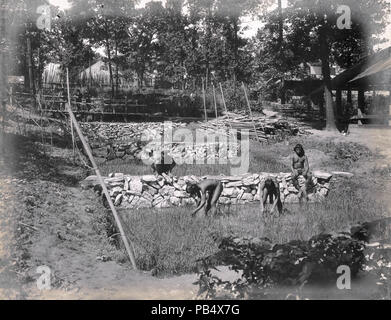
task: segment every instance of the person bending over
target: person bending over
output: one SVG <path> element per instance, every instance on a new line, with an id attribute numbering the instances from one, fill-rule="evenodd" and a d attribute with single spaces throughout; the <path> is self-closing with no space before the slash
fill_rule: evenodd
<path id="1" fill-rule="evenodd" d="M 295 188 L 300 191 L 299 196 L 300 200 L 303 195 L 307 201 L 308 197 L 307 190 L 309 185 L 312 179 L 312 175 L 309 171 L 309 163 L 303 147 L 301 144 L 297 144 L 294 148 L 294 152 L 291 159 L 292 181 Z M 305 179 L 305 184 L 303 188 L 300 188 L 298 178 L 301 174 Z"/>
<path id="2" fill-rule="evenodd" d="M 217 211 L 217 203 L 223 189 L 222 183 L 218 180 L 207 179 L 202 181 L 198 183 L 188 183 L 186 190 L 189 194 L 198 198 L 199 200 L 197 204 L 197 207 L 192 214 L 193 217 L 202 209 L 206 216 L 210 210 L 212 215 L 216 215 Z"/>
<path id="3" fill-rule="evenodd" d="M 261 209 L 261 213 L 264 214 L 266 210 L 267 200 L 269 197 L 269 202 L 272 206 L 270 211 L 271 215 L 273 213 L 276 206 L 278 210 L 279 214 L 282 214 L 282 203 L 280 198 L 280 194 L 279 185 L 276 179 L 274 178 L 268 178 L 264 180 L 264 181 L 260 183 L 259 190 L 260 201 Z"/>
<path id="4" fill-rule="evenodd" d="M 161 175 L 163 174 L 161 173 L 170 174 L 172 170 L 176 165 L 176 164 L 173 158 L 167 154 L 166 153 L 165 151 L 162 151 L 159 159 L 153 163 L 152 163 L 151 167 L 154 173 L 158 173 L 156 174 Z"/>
<path id="5" fill-rule="evenodd" d="M 109 141 L 109 142 L 106 148 L 106 161 L 114 160 L 116 157 L 116 151 L 114 145 L 112 141 Z"/>

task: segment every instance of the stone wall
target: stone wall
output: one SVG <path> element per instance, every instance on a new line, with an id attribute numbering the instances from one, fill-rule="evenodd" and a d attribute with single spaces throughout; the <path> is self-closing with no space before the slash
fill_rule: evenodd
<path id="1" fill-rule="evenodd" d="M 162 143 L 149 143 L 148 146 L 143 145 L 139 142 L 131 142 L 117 143 L 113 145 L 115 158 L 126 160 L 136 159 L 143 160 L 149 159 L 154 162 L 158 161 L 162 151 L 164 151 L 175 160 L 179 159 L 185 163 L 192 164 L 196 162 L 206 163 L 207 160 L 217 161 L 220 159 L 224 159 L 227 161 L 236 157 L 240 157 L 240 145 L 236 143 L 228 143 L 219 141 L 215 143 L 194 144 L 174 143 L 162 145 Z M 103 147 L 99 151 L 95 149 L 94 154 L 95 156 L 106 157 L 107 151 L 107 147 Z"/>
<path id="2" fill-rule="evenodd" d="M 125 160 L 140 159 L 150 159 L 150 151 L 154 151 L 154 156 L 160 156 L 161 151 L 166 151 L 167 154 L 175 159 L 181 159 L 183 162 L 192 164 L 197 161 L 206 161 L 212 159 L 231 159 L 240 156 L 240 142 L 230 136 L 229 140 L 225 131 L 219 132 L 202 129 L 206 138 L 212 134 L 222 134 L 217 140 L 187 143 L 172 142 L 163 144 L 162 137 L 164 131 L 183 129 L 187 125 L 183 123 L 174 123 L 170 122 L 160 123 L 152 122 L 150 123 L 81 123 L 83 131 L 88 138 L 91 147 L 93 151 L 94 156 L 98 158 L 106 158 L 109 141 L 111 142 L 114 150 L 111 160 L 116 158 Z M 145 142 L 140 141 L 142 136 Z"/>
<path id="3" fill-rule="evenodd" d="M 173 130 L 186 127 L 186 123 L 170 122 L 145 122 L 123 123 L 116 123 L 94 122 L 89 123 L 81 122 L 80 124 L 84 133 L 92 145 L 94 142 L 111 141 L 115 141 L 119 142 L 124 141 L 140 141 L 142 136 L 147 140 L 153 140 L 162 136 L 164 126 L 169 129 Z"/>
<path id="4" fill-rule="evenodd" d="M 186 182 L 197 182 L 203 179 L 212 178 L 221 180 L 225 187 L 219 200 L 219 204 L 244 204 L 259 201 L 258 188 L 259 183 L 267 177 L 271 176 L 276 177 L 279 183 L 281 199 L 283 203 L 294 203 L 299 201 L 298 196 L 298 190 L 293 186 L 290 173 L 268 174 L 270 173 L 251 174 L 247 174 L 239 176 L 216 176 L 200 177 L 192 176 L 174 177 L 165 175 L 161 176 L 150 175 L 140 176 L 132 176 L 119 173 L 104 178 L 115 206 L 134 209 L 139 208 L 164 208 L 174 206 L 190 206 L 195 205 L 195 201 L 186 191 Z M 322 200 L 327 196 L 330 186 L 331 174 L 319 171 L 314 171 L 313 176 L 312 186 L 309 192 L 309 201 L 314 202 Z M 82 182 L 82 187 L 92 187 L 98 184 L 96 176 L 90 176 Z M 301 177 L 298 182 L 303 185 L 305 179 Z"/>

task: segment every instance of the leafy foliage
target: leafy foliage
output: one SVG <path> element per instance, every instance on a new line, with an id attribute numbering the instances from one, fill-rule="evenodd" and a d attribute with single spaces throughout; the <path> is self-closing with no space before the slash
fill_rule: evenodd
<path id="1" fill-rule="evenodd" d="M 351 10 L 352 23 L 350 29 L 338 29 L 337 20 L 339 18 L 338 9 L 341 3 L 335 0 L 290 0 L 282 16 L 274 11 L 265 15 L 265 30 L 257 36 L 260 48 L 258 58 L 261 87 L 275 91 L 274 98 L 281 93 L 281 80 L 278 84 L 277 79 L 297 77 L 304 78 L 303 67 L 307 63 L 322 61 L 322 74 L 326 90 L 325 95 L 327 123 L 327 128 L 335 128 L 334 119 L 334 114 L 330 90 L 330 64 L 336 64 L 343 68 L 352 67 L 362 56 L 367 56 L 373 52 L 373 45 L 380 41 L 377 36 L 384 30 L 387 14 L 387 2 L 383 0 L 369 0 L 361 1 L 349 0 L 344 2 Z M 280 22 L 283 22 L 283 41 L 279 40 Z"/>
<path id="2" fill-rule="evenodd" d="M 322 60 L 325 79 L 329 77 L 329 64 L 337 64 L 345 68 L 357 62 L 362 52 L 370 53 L 371 45 L 382 40 L 372 36 L 378 36 L 385 27 L 385 0 L 344 1 L 352 10 L 352 30 L 339 30 L 336 25 L 338 0 L 314 1 L 289 1 L 289 6 L 283 13 L 283 38 L 280 37 L 281 15 L 276 11 L 266 11 L 276 1 L 240 0 L 168 0 L 164 5 L 160 2 L 150 2 L 143 8 L 136 9 L 135 1 L 121 0 L 73 0 L 71 8 L 62 13 L 52 6 L 52 30 L 39 30 L 35 23 L 38 17 L 37 8 L 42 2 L 19 0 L 11 2 L 7 0 L 6 10 L 9 14 L 8 42 L 10 66 L 15 66 L 11 72 L 23 74 L 28 78 L 26 38 L 31 40 L 33 70 L 35 79 L 40 79 L 44 65 L 49 62 L 58 62 L 70 69 L 74 81 L 80 70 L 86 68 L 96 56 L 95 51 L 104 49 L 109 68 L 112 94 L 118 94 L 119 75 L 117 65 L 121 68 L 125 77 L 138 79 L 139 87 L 144 86 L 146 75 L 153 77 L 160 83 L 167 83 L 167 87 L 196 90 L 201 88 L 201 83 L 206 80 L 208 88 L 212 82 L 226 83 L 233 88 L 227 95 L 228 105 L 236 109 L 240 104 L 235 86 L 242 81 L 269 96 L 263 98 L 274 100 L 282 94 L 282 78 L 303 78 L 305 73 L 305 63 Z M 242 21 L 261 14 L 264 18 L 265 26 L 255 39 L 246 39 Z"/>
<path id="3" fill-rule="evenodd" d="M 222 239 L 218 253 L 204 260 L 204 271 L 200 273 L 199 279 L 196 283 L 200 286 L 199 294 L 206 294 L 207 297 L 216 298 L 217 288 L 221 286 L 233 296 L 250 297 L 261 289 L 275 285 L 301 285 L 306 282 L 335 280 L 337 267 L 344 264 L 350 267 L 352 276 L 355 276 L 361 269 L 365 260 L 364 253 L 365 245 L 363 241 L 356 239 L 357 234 L 351 235 L 347 233 L 340 234 L 322 234 L 313 237 L 308 241 L 294 241 L 284 244 L 273 244 L 268 238 L 242 238 L 231 236 Z M 233 270 L 241 273 L 241 278 L 231 283 L 219 279 L 210 272 L 210 267 L 219 264 L 227 265 Z"/>

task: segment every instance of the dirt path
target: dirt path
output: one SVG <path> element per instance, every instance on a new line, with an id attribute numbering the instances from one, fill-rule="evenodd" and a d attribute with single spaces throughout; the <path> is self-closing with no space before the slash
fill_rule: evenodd
<path id="1" fill-rule="evenodd" d="M 14 210 L 12 210 L 13 206 L 13 189 L 11 180 L 1 180 L 0 183 L 0 300 L 9 299 L 24 299 L 26 295 L 19 280 L 15 266 L 15 261 L 12 255 L 13 249 L 15 245 L 15 237 L 14 237 L 16 226 L 14 221 L 17 221 Z"/>
<path id="2" fill-rule="evenodd" d="M 383 159 L 378 159 L 377 163 L 380 165 L 384 165 L 388 164 L 391 165 L 391 128 L 377 128 L 361 126 L 353 126 L 350 130 L 350 135 L 344 136 L 337 132 L 331 132 L 316 130 L 310 130 L 314 135 L 320 139 L 324 139 L 333 142 L 353 142 L 361 144 L 367 146 L 372 152 L 376 152 L 383 156 Z"/>
<path id="3" fill-rule="evenodd" d="M 50 267 L 55 289 L 47 291 L 39 291 L 33 283 L 27 291 L 29 299 L 169 299 L 192 299 L 195 295 L 195 288 L 192 284 L 196 277 L 192 275 L 166 279 L 156 279 L 148 273 L 132 271 L 126 258 L 121 256 L 121 263 L 114 260 L 116 252 L 114 248 L 108 243 L 103 224 L 99 226 L 96 217 L 101 214 L 110 214 L 106 212 L 100 212 L 102 208 L 95 194 L 91 191 L 80 192 L 79 188 L 67 188 L 60 191 L 64 201 L 58 201 L 51 199 L 52 203 L 44 210 L 46 214 L 44 218 L 45 222 L 40 224 L 51 226 L 47 230 L 35 235 L 33 242 L 29 247 L 29 251 L 36 261 L 35 265 L 31 265 L 32 271 L 36 268 L 38 263 Z"/>
<path id="4" fill-rule="evenodd" d="M 354 140 L 358 143 L 366 144 L 365 145 L 372 150 L 378 152 L 385 157 L 384 158 L 383 161 L 379 161 L 380 163 L 385 164 L 391 165 L 391 128 L 362 128 L 353 128 L 353 129 L 349 138 Z"/>
<path id="5" fill-rule="evenodd" d="M 331 132 L 315 130 L 311 132 L 317 137 L 334 143 L 341 142 L 349 142 L 361 144 L 367 147 L 375 154 L 379 155 L 375 161 L 369 161 L 366 163 L 360 163 L 360 167 L 351 171 L 358 175 L 365 173 L 370 173 L 374 168 L 378 168 L 380 170 L 385 169 L 383 179 L 387 182 L 382 184 L 382 192 L 377 194 L 379 201 L 382 201 L 388 205 L 388 208 L 391 208 L 391 199 L 388 194 L 391 194 L 391 146 L 391 128 L 378 127 L 368 127 L 364 126 L 353 126 L 350 130 L 350 135 L 344 136 L 337 132 Z"/>
<path id="6" fill-rule="evenodd" d="M 46 148 L 44 156 L 33 142 L 27 139 L 10 135 L 3 141 L 1 146 L 4 151 L 0 155 L 0 299 L 193 299 L 196 295 L 197 287 L 192 284 L 196 279 L 196 274 L 164 279 L 153 277 L 148 273 L 130 270 L 130 265 L 121 250 L 116 249 L 108 240 L 107 229 L 110 224 L 106 219 L 109 214 L 96 194 L 91 190 L 83 190 L 75 184 L 81 178 L 80 166 L 72 163 L 72 151 L 58 148 Z M 37 288 L 37 280 L 40 275 L 36 269 L 41 266 L 48 266 L 51 272 L 51 290 L 42 291 Z"/>
<path id="7" fill-rule="evenodd" d="M 105 261 L 97 260 L 109 245 L 103 235 L 96 234 L 94 230 L 94 216 L 99 208 L 96 197 L 92 192 L 80 192 L 79 188 L 65 187 L 42 181 L 33 181 L 28 187 L 42 195 L 38 198 L 31 198 L 30 191 L 25 188 L 24 181 L 3 178 L 0 187 L 1 200 L 0 205 L 0 299 L 163 299 L 193 299 L 197 288 L 191 284 L 196 280 L 195 274 L 166 279 L 157 279 L 144 272 L 137 272 L 130 269 L 127 263 L 122 264 L 115 261 Z M 40 266 L 47 266 L 51 269 L 52 289 L 47 291 L 40 291 L 35 283 L 39 276 L 35 269 Z M 20 253 L 17 257 L 11 255 L 17 245 Z M 15 232 L 14 222 L 20 221 L 19 231 Z M 19 203 L 15 203 L 15 193 L 19 189 Z M 18 216 L 22 209 L 32 213 Z"/>

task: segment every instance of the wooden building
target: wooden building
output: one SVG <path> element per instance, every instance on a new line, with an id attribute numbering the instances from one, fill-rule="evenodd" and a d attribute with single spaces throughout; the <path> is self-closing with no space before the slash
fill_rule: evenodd
<path id="1" fill-rule="evenodd" d="M 359 121 L 363 120 L 371 122 L 370 120 L 391 120 L 391 98 L 391 46 L 370 56 L 364 58 L 357 64 L 334 77 L 331 82 L 331 87 L 335 100 L 335 109 L 337 118 L 344 113 L 342 100 L 344 96 L 349 104 L 357 106 L 357 115 L 353 118 Z M 370 94 L 374 95 L 379 91 L 388 92 L 387 112 L 379 114 L 365 114 L 366 98 Z M 324 91 L 324 84 L 310 93 L 310 97 L 318 95 Z M 357 97 L 356 101 L 352 101 L 352 96 Z"/>

